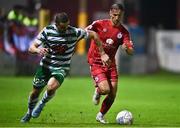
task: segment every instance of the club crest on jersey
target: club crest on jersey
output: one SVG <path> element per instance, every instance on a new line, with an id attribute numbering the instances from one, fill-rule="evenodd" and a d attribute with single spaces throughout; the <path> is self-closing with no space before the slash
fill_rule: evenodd
<path id="1" fill-rule="evenodd" d="M 122 38 L 122 33 L 120 31 L 117 35 L 117 38 L 120 39 Z"/>
<path id="2" fill-rule="evenodd" d="M 110 45 L 114 43 L 114 41 L 110 38 L 109 37 L 106 41 L 107 44 L 111 44 Z"/>
<path id="3" fill-rule="evenodd" d="M 97 82 L 99 81 L 99 78 L 97 76 L 94 78 L 96 83 Z"/>

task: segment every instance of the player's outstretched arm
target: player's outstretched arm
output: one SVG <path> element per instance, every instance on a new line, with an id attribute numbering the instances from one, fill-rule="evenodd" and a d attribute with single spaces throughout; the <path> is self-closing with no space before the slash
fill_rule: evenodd
<path id="1" fill-rule="evenodd" d="M 134 51 L 133 45 L 132 41 L 128 41 L 130 42 L 126 42 L 122 44 L 122 48 L 125 50 L 128 55 L 133 55 Z"/>
<path id="2" fill-rule="evenodd" d="M 87 30 L 89 34 L 89 36 L 90 38 L 95 40 L 97 46 L 98 46 L 101 57 L 101 59 L 104 65 L 105 65 L 109 66 L 111 61 L 110 60 L 109 56 L 106 54 L 103 48 L 102 43 L 97 33 L 93 31 L 89 30 Z"/>
<path id="3" fill-rule="evenodd" d="M 28 50 L 30 53 L 34 54 L 38 54 L 43 55 L 47 54 L 48 50 L 47 48 L 39 48 L 38 49 L 39 45 L 35 40 L 30 46 Z"/>
<path id="4" fill-rule="evenodd" d="M 103 49 L 101 40 L 99 38 L 98 34 L 96 32 L 89 30 L 87 30 L 89 34 L 89 38 L 94 39 L 96 43 L 96 44 L 98 47 L 101 55 L 105 54 L 104 49 Z"/>

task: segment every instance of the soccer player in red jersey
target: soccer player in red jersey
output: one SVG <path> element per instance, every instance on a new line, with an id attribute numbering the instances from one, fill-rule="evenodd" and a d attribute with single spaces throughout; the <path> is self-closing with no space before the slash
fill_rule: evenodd
<path id="1" fill-rule="evenodd" d="M 89 30 L 95 31 L 99 36 L 102 41 L 104 50 L 106 55 L 108 55 L 110 59 L 104 63 L 101 59 L 98 48 L 94 40 L 91 40 L 91 44 L 88 53 L 88 62 L 90 66 L 90 69 L 91 75 L 95 82 L 96 83 L 95 90 L 93 97 L 93 101 L 95 105 L 99 104 L 100 99 L 101 95 L 106 95 L 105 99 L 103 100 L 102 105 L 99 112 L 96 117 L 96 120 L 100 122 L 101 123 L 107 123 L 104 118 L 104 116 L 110 108 L 113 103 L 116 96 L 118 80 L 118 75 L 115 62 L 115 55 L 119 46 L 121 45 L 124 50 L 125 50 L 127 54 L 132 55 L 134 50 L 133 49 L 133 44 L 130 37 L 129 33 L 125 27 L 121 24 L 121 19 L 124 12 L 124 8 L 123 5 L 119 4 L 113 4 L 110 9 L 109 13 L 110 17 L 110 19 L 106 19 L 100 20 L 95 21 L 90 25 L 86 28 Z"/>

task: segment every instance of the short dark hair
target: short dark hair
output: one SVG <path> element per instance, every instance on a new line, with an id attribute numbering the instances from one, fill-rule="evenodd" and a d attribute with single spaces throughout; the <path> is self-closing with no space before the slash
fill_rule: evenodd
<path id="1" fill-rule="evenodd" d="M 124 11 L 124 6 L 122 4 L 118 3 L 114 3 L 114 5 L 113 3 L 110 9 L 110 10 L 115 9 L 119 9 L 123 11 Z"/>
<path id="2" fill-rule="evenodd" d="M 55 16 L 55 22 L 56 24 L 63 23 L 67 23 L 69 21 L 69 17 L 68 16 L 65 12 L 60 12 L 62 13 L 57 13 Z"/>

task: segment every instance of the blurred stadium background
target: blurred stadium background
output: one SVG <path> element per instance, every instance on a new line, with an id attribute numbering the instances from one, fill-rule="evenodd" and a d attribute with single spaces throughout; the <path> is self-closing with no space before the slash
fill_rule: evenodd
<path id="1" fill-rule="evenodd" d="M 178 31 L 180 28 L 180 0 L 174 0 L 170 2 L 162 0 L 154 0 L 150 1 L 146 0 L 97 0 L 99 1 L 93 0 L 90 1 L 86 0 L 80 0 L 76 1 L 72 0 L 64 1 L 66 0 L 54 0 L 50 1 L 46 0 L 20 0 L 12 1 L 0 0 L 0 55 L 1 59 L 0 64 L 0 75 L 9 75 L 13 76 L 22 75 L 32 75 L 39 61 L 39 57 L 30 55 L 27 52 L 28 47 L 38 32 L 46 25 L 52 22 L 53 16 L 56 12 L 65 11 L 70 15 L 71 23 L 74 26 L 78 26 L 84 28 L 95 20 L 108 17 L 109 6 L 114 2 L 122 2 L 126 7 L 126 11 L 123 22 L 129 30 L 135 45 L 135 55 L 131 57 L 126 56 L 122 51 L 117 54 L 117 61 L 119 70 L 121 73 L 134 74 L 143 74 L 156 72 L 162 69 L 174 72 L 180 72 L 180 32 Z M 89 46 L 89 42 L 81 41 L 77 47 L 76 53 L 73 59 L 72 67 L 70 75 L 89 75 L 89 72 L 86 60 L 86 54 Z"/>

